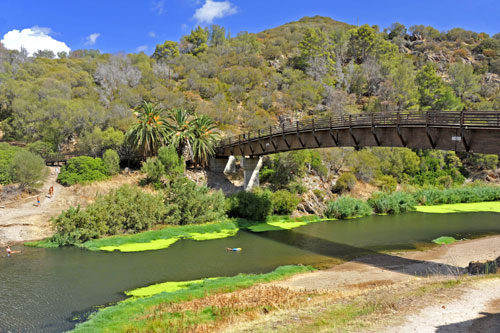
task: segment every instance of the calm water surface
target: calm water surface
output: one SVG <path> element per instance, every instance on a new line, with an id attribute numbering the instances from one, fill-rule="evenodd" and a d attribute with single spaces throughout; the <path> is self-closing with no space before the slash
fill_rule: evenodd
<path id="1" fill-rule="evenodd" d="M 489 233 L 500 233 L 500 214 L 488 213 L 458 214 L 430 214 L 413 213 L 393 216 L 373 216 L 361 219 L 315 223 L 294 230 L 259 233 L 240 231 L 237 236 L 224 239 L 198 242 L 194 241 L 180 241 L 165 250 L 136 253 L 102 253 L 72 248 L 50 249 L 38 249 L 19 246 L 13 248 L 22 252 L 9 258 L 0 256 L 0 332 L 25 332 L 30 331 L 59 332 L 72 329 L 79 318 L 84 318 L 94 307 L 125 299 L 123 291 L 159 282 L 188 280 L 216 276 L 231 276 L 240 273 L 261 273 L 270 271 L 279 266 L 289 264 L 315 264 L 346 256 L 370 252 L 375 253 L 383 249 L 412 248 L 415 243 L 426 242 L 443 235 L 461 237 Z M 239 253 L 229 253 L 224 250 L 228 247 L 240 247 L 244 250 Z"/>

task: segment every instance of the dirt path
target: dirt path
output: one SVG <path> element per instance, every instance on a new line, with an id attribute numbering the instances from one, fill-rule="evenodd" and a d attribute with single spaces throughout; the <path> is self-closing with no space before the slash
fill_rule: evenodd
<path id="1" fill-rule="evenodd" d="M 0 244 L 3 244 L 28 240 L 39 239 L 50 236 L 52 233 L 49 223 L 50 217 L 55 215 L 61 211 L 58 206 L 64 188 L 56 182 L 57 176 L 54 167 L 51 167 L 49 176 L 41 189 L 40 199 L 41 203 L 40 207 L 36 207 L 36 195 L 19 201 L 10 205 L 14 207 L 0 209 Z M 50 186 L 54 186 L 54 194 L 51 199 L 47 194 Z"/>
<path id="2" fill-rule="evenodd" d="M 448 276 L 453 279 L 464 273 L 464 269 L 470 261 L 493 259 L 500 256 L 500 235 L 477 239 L 458 242 L 452 245 L 442 246 L 426 251 L 375 255 L 362 258 L 339 265 L 327 270 L 297 275 L 287 280 L 275 283 L 276 285 L 297 290 L 320 290 L 336 292 L 341 292 L 345 295 L 356 294 L 363 290 L 369 290 L 382 286 L 403 287 L 410 282 L 433 276 L 439 277 Z M 500 332 L 500 279 L 481 281 L 471 286 L 461 287 L 456 297 L 447 298 L 445 302 L 436 295 L 436 302 L 427 303 L 431 305 L 418 312 L 413 311 L 407 319 L 398 318 L 398 322 L 405 322 L 402 326 L 384 327 L 383 332 Z M 401 316 L 405 317 L 405 314 L 395 313 L 394 318 Z"/>

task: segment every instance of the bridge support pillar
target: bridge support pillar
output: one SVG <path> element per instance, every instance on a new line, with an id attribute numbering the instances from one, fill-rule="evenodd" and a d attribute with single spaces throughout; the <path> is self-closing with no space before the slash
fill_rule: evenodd
<path id="1" fill-rule="evenodd" d="M 225 171 L 226 166 L 228 163 L 228 159 L 227 157 L 217 158 L 214 157 L 209 160 L 208 166 L 211 172 L 222 173 Z"/>
<path id="2" fill-rule="evenodd" d="M 234 156 L 229 156 L 229 158 L 225 157 L 211 158 L 209 161 L 209 169 L 213 172 L 228 174 L 237 172 L 236 171 L 236 160 Z"/>
<path id="3" fill-rule="evenodd" d="M 263 164 L 263 160 L 262 157 L 256 158 L 250 158 L 242 157 L 242 164 L 244 171 L 244 190 L 247 191 L 251 190 L 254 186 L 259 186 L 259 172 Z"/>

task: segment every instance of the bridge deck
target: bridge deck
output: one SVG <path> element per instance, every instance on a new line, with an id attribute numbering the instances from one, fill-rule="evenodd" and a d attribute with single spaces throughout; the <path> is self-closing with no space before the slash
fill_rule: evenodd
<path id="1" fill-rule="evenodd" d="M 500 111 L 475 111 L 463 112 L 441 111 L 430 111 L 426 112 L 393 112 L 351 115 L 284 123 L 279 126 L 265 128 L 222 140 L 216 149 L 216 157 L 223 157 L 234 155 L 257 156 L 292 150 L 328 147 L 356 147 L 381 146 L 438 149 L 462 151 L 469 151 L 500 154 Z"/>

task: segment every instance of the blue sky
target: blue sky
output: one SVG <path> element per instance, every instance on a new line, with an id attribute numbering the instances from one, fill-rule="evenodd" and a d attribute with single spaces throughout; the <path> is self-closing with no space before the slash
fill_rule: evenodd
<path id="1" fill-rule="evenodd" d="M 32 45 L 31 48 L 37 48 L 41 45 L 56 50 L 91 48 L 99 49 L 103 52 L 136 52 L 142 50 L 149 54 L 154 50 L 155 45 L 166 40 L 178 41 L 182 35 L 188 34 L 198 24 L 205 26 L 213 23 L 221 25 L 230 30 L 233 35 L 241 31 L 257 32 L 308 16 L 321 15 L 352 24 L 376 24 L 383 28 L 398 20 L 408 27 L 415 24 L 431 25 L 439 30 L 446 30 L 456 27 L 492 34 L 500 32 L 500 0 L 437 0 L 403 1 L 394 0 L 380 1 L 310 0 L 306 1 L 290 0 L 286 1 L 266 0 L 228 0 L 224 1 L 216 0 L 74 0 L 0 0 L 0 38 L 7 47 L 14 48 L 18 45 Z"/>

